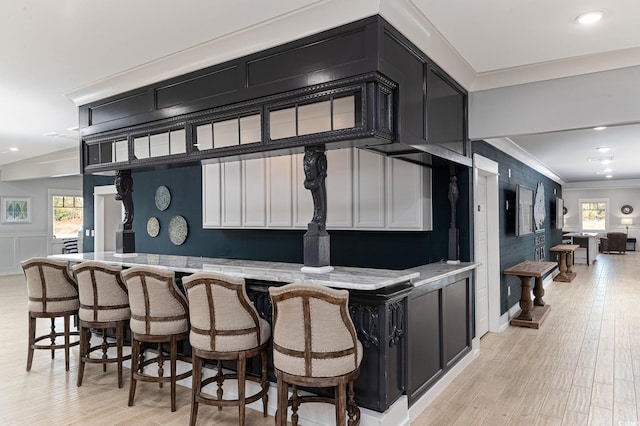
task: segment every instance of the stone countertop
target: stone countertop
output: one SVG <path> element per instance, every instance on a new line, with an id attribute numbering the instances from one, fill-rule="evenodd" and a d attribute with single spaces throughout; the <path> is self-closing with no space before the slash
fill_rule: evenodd
<path id="1" fill-rule="evenodd" d="M 433 283 L 434 282 L 477 268 L 480 264 L 471 262 L 462 262 L 458 264 L 449 264 L 445 262 L 436 262 L 405 270 L 408 272 L 415 272 L 419 273 L 419 277 L 413 279 L 412 283 L 414 287 L 417 287 Z"/>
<path id="2" fill-rule="evenodd" d="M 193 273 L 204 271 L 218 272 L 249 279 L 287 283 L 301 281 L 337 288 L 369 291 L 376 290 L 418 278 L 420 273 L 417 269 L 405 270 L 392 270 L 368 268 L 345 267 L 337 266 L 330 273 L 307 273 L 300 271 L 303 265 L 291 263 L 244 260 L 140 253 L 117 255 L 113 252 L 91 253 L 53 254 L 49 258 L 74 262 L 93 260 L 128 267 L 139 265 L 147 265 L 167 268 L 178 272 Z"/>

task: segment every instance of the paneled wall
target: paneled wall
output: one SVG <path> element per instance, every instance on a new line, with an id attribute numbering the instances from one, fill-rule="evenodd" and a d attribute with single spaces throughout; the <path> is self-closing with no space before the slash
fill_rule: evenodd
<path id="1" fill-rule="evenodd" d="M 8 224 L 0 224 L 0 275 L 15 274 L 22 273 L 20 261 L 33 257 L 47 255 L 48 231 L 49 218 L 47 214 L 48 190 L 53 189 L 81 189 L 82 179 L 78 176 L 67 177 L 23 180 L 4 182 L 0 182 L 0 197 L 10 196 L 31 197 L 32 223 Z"/>
<path id="2" fill-rule="evenodd" d="M 562 186 L 533 169 L 483 141 L 472 142 L 472 151 L 499 163 L 499 185 L 500 227 L 499 231 L 500 249 L 500 271 L 525 260 L 534 260 L 534 234 L 519 236 L 515 234 L 514 218 L 510 218 L 506 208 L 507 199 L 515 200 L 514 195 L 517 183 L 535 190 L 539 182 L 544 183 L 546 215 L 544 223 L 545 251 L 545 260 L 555 261 L 548 248 L 561 243 L 562 237 L 562 230 L 551 229 L 551 204 L 556 196 L 562 197 Z M 520 280 L 514 276 L 501 275 L 501 315 L 517 303 L 520 297 Z"/>

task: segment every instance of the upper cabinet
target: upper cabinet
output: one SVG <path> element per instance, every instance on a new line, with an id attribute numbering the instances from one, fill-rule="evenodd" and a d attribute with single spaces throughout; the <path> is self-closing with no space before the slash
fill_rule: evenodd
<path id="1" fill-rule="evenodd" d="M 326 183 L 327 189 L 327 229 L 334 229 L 423 231 L 432 229 L 431 212 L 431 169 L 357 149 L 340 149 L 327 152 L 328 171 Z M 249 228 L 304 229 L 313 216 L 312 194 L 304 188 L 304 173 L 302 169 L 302 154 L 263 159 L 204 165 L 202 173 L 203 179 L 203 228 Z"/>

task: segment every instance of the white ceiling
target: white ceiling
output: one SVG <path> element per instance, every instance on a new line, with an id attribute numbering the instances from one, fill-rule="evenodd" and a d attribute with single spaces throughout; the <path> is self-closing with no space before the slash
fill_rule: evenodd
<path id="1" fill-rule="evenodd" d="M 11 0 L 0 3 L 0 51 L 2 55 L 0 70 L 0 166 L 36 156 L 79 146 L 77 132 L 70 129 L 78 125 L 76 102 L 80 104 L 162 79 L 211 65 L 378 13 L 385 17 L 470 90 L 482 89 L 626 66 L 640 65 L 640 26 L 635 22 L 640 14 L 640 3 L 636 0 L 502 0 L 456 2 L 441 0 L 191 0 L 187 2 L 164 0 Z M 596 179 L 595 171 L 585 166 L 584 158 L 598 156 L 593 147 L 605 145 L 614 147 L 614 179 L 640 179 L 640 168 L 629 159 L 639 156 L 634 141 L 640 132 L 639 126 L 622 126 L 597 133 L 592 131 L 567 132 L 511 137 L 513 141 L 534 156 L 567 182 Z M 589 27 L 579 27 L 573 20 L 578 14 L 590 10 L 603 10 L 606 16 L 600 23 Z"/>

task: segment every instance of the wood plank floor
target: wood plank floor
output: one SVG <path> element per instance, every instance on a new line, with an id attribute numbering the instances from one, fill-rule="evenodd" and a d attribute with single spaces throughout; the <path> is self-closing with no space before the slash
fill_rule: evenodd
<path id="1" fill-rule="evenodd" d="M 625 255 L 600 255 L 594 264 L 573 266 L 578 275 L 572 283 L 555 282 L 547 288 L 544 299 L 552 308 L 539 330 L 511 326 L 501 334 L 489 333 L 481 339 L 480 354 L 411 425 L 639 425 L 640 411 L 640 252 L 630 252 Z"/>
<path id="2" fill-rule="evenodd" d="M 600 255 L 593 266 L 577 265 L 573 268 L 578 274 L 573 283 L 555 283 L 546 289 L 545 301 L 553 307 L 539 330 L 511 327 L 499 334 L 490 333 L 482 338 L 480 354 L 411 425 L 619 425 L 632 425 L 640 419 L 640 257 L 640 252 L 630 252 L 626 255 Z M 63 353 L 59 351 L 53 361 L 47 351 L 36 351 L 32 371 L 25 372 L 27 337 L 26 290 L 23 276 L 0 277 L 0 319 L 3 343 L 0 347 L 0 425 L 54 425 L 69 424 L 114 425 L 182 425 L 188 423 L 190 389 L 178 386 L 178 411 L 171 413 L 169 407 L 169 389 L 139 382 L 134 407 L 127 407 L 128 377 L 122 390 L 116 387 L 115 369 L 111 365 L 105 375 L 99 366 L 87 365 L 82 388 L 76 388 L 77 348 L 71 350 L 71 372 L 65 373 Z M 198 424 L 237 425 L 237 415 L 234 407 L 218 412 L 215 408 L 200 406 Z M 273 424 L 273 417 L 263 418 L 259 412 L 247 409 L 247 424 L 260 426 Z M 40 331 L 46 329 L 47 321 L 38 322 Z"/>

